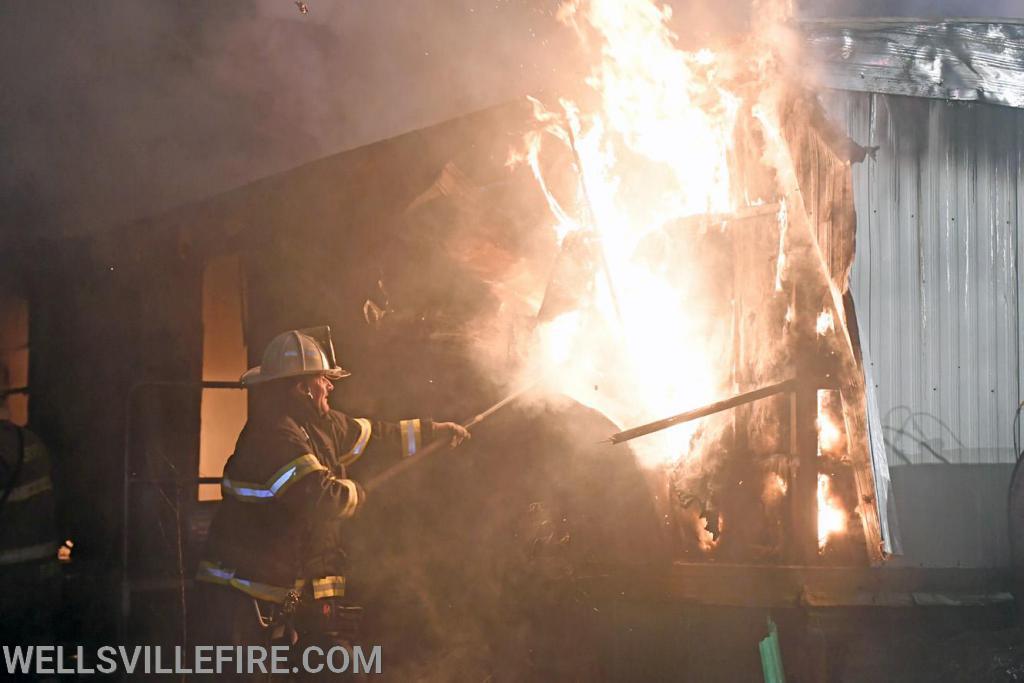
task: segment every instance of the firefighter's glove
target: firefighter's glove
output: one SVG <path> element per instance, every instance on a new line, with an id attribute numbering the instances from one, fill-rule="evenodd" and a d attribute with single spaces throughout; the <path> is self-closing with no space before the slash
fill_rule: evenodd
<path id="1" fill-rule="evenodd" d="M 453 422 L 443 422 L 439 423 L 434 423 L 433 428 L 436 432 L 446 432 L 450 438 L 450 447 L 453 448 L 461 444 L 463 441 L 472 438 L 469 432 L 465 427 Z"/>

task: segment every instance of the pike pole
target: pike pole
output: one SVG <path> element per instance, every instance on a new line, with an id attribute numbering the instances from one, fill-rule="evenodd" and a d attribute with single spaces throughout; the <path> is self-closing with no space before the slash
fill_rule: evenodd
<path id="1" fill-rule="evenodd" d="M 795 380 L 788 380 L 747 392 L 669 417 L 616 433 L 601 442 L 615 445 L 680 424 L 721 412 L 748 403 L 780 394 L 793 391 L 796 386 Z"/>
<path id="2" fill-rule="evenodd" d="M 440 438 L 433 441 L 422 449 L 413 457 L 408 458 L 384 471 L 369 480 L 364 486 L 365 492 L 370 493 L 384 485 L 395 477 L 404 472 L 434 453 L 440 450 L 450 441 L 446 438 Z M 537 385 L 539 381 L 534 381 L 515 391 L 461 425 L 468 430 L 479 424 L 501 409 L 519 398 Z"/>

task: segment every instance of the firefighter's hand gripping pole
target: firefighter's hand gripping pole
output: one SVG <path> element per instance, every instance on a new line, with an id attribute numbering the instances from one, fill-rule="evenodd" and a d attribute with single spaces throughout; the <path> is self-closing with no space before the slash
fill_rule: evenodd
<path id="1" fill-rule="evenodd" d="M 426 446 L 413 456 L 371 478 L 364 486 L 364 490 L 369 493 L 381 487 L 398 475 L 422 461 L 430 455 L 446 447 L 449 443 L 448 437 L 442 437 L 435 440 Z M 516 400 L 536 386 L 538 382 L 535 381 L 526 385 L 510 394 L 487 409 L 465 422 L 462 426 L 470 430 L 510 403 Z"/>

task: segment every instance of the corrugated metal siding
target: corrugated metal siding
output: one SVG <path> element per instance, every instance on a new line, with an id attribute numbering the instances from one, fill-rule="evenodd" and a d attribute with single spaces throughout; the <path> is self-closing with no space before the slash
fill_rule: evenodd
<path id="1" fill-rule="evenodd" d="M 805 46 L 818 66 L 807 75 L 819 85 L 843 90 L 936 98 L 945 100 L 976 101 L 1024 108 L 1024 21 L 1013 19 L 909 19 L 843 18 L 801 21 L 800 28 L 806 41 Z"/>
<path id="2" fill-rule="evenodd" d="M 1024 111 L 983 104 L 967 104 L 869 93 L 831 92 L 823 97 L 833 119 L 845 125 L 854 141 L 879 148 L 874 158 L 853 166 L 859 240 L 851 281 L 863 334 L 869 344 L 881 416 L 892 465 L 938 463 L 961 464 L 1013 462 L 1011 423 L 1021 392 L 1020 342 L 1024 337 L 1018 312 L 1020 241 L 1017 236 L 1019 207 L 1024 206 L 1024 183 L 1021 178 L 1021 146 L 1024 141 Z"/>
<path id="3" fill-rule="evenodd" d="M 832 91 L 822 97 L 830 114 L 859 144 L 878 147 L 875 157 L 853 166 L 855 202 L 858 220 L 856 257 L 851 277 L 862 337 L 867 343 L 894 487 L 896 513 L 905 552 L 900 564 L 953 567 L 994 567 L 1008 564 L 1006 499 L 1013 459 L 1012 420 L 1024 383 L 1021 355 L 1024 327 L 1019 305 L 1023 283 L 1018 265 L 1024 258 L 1019 221 L 1024 204 L 1024 180 L 1021 175 L 1024 138 L 1024 110 L 984 104 L 968 104 L 882 94 Z"/>

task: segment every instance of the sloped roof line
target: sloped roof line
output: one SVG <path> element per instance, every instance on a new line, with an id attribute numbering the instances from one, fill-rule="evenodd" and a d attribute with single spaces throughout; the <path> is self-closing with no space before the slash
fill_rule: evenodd
<path id="1" fill-rule="evenodd" d="M 808 78 L 816 87 L 962 101 L 982 102 L 1024 109 L 1024 20 L 1006 19 L 851 19 L 802 20 L 798 25 L 812 60 L 817 65 Z"/>

